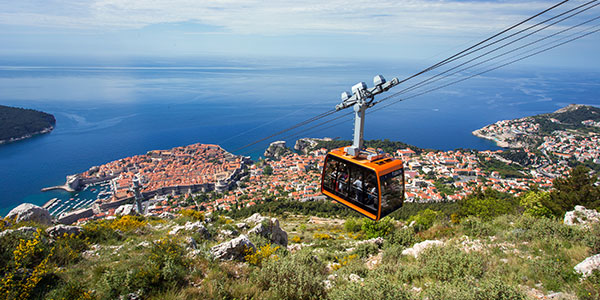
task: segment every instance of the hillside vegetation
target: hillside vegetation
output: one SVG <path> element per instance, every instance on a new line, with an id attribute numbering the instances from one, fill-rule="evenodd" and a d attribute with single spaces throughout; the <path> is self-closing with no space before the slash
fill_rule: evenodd
<path id="1" fill-rule="evenodd" d="M 55 125 L 56 121 L 53 115 L 35 110 L 4 106 L 0 104 L 0 142 L 12 139 L 17 139 L 29 135 L 37 134 L 44 130 L 52 127 Z"/>
<path id="2" fill-rule="evenodd" d="M 598 206 L 598 188 L 593 185 L 597 178 L 591 177 L 584 168 L 578 168 L 568 177 L 557 181 L 553 192 L 534 191 L 517 198 L 488 189 L 480 191 L 458 203 L 408 204 L 388 218 L 376 222 L 350 214 L 339 205 L 323 202 L 266 201 L 250 208 L 206 215 L 196 211 L 184 210 L 169 218 L 124 216 L 109 220 L 96 220 L 83 224 L 81 233 L 52 237 L 45 232 L 46 226 L 5 220 L 0 223 L 0 294 L 3 299 L 355 299 L 541 299 L 549 295 L 559 299 L 600 299 L 600 271 L 584 278 L 572 268 L 589 256 L 600 253 L 600 223 L 588 227 L 562 225 L 562 215 L 575 205 Z M 280 227 L 288 233 L 289 247 L 280 246 L 265 237 L 248 233 L 254 224 L 246 218 L 257 211 L 279 219 Z M 241 234 L 247 234 L 257 250 L 247 249 L 243 261 L 220 261 L 211 254 L 211 247 Z M 428 240 L 436 244 L 415 255 L 404 251 L 416 244 Z M 185 224 L 202 224 L 203 230 L 180 228 Z"/>

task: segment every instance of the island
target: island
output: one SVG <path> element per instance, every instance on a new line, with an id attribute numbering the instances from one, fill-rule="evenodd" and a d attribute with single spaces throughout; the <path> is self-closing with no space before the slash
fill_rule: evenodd
<path id="1" fill-rule="evenodd" d="M 55 117 L 51 114 L 31 109 L 12 107 L 0 105 L 0 144 L 3 144 L 17 141 L 29 138 L 34 136 L 51 132 L 53 130 L 56 123 Z"/>

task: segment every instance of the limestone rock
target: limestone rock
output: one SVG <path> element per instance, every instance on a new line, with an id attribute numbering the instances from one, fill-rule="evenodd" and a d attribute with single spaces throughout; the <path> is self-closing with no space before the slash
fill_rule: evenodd
<path id="1" fill-rule="evenodd" d="M 238 260 L 242 261 L 246 254 L 246 250 L 251 248 L 251 249 L 255 250 L 256 248 L 246 235 L 240 235 L 240 236 L 227 242 L 222 243 L 212 247 L 211 252 L 217 259 L 224 260 Z"/>
<path id="2" fill-rule="evenodd" d="M 583 206 L 575 206 L 574 210 L 566 212 L 565 214 L 563 223 L 567 225 L 580 225 L 587 226 L 590 224 L 600 222 L 600 213 L 593 209 L 587 209 Z"/>
<path id="3" fill-rule="evenodd" d="M 183 230 L 187 231 L 200 233 L 202 235 L 206 238 L 210 237 L 210 234 L 207 228 L 203 225 L 201 221 L 196 221 L 198 222 L 187 222 L 185 225 L 181 226 L 176 226 L 168 233 L 171 235 L 175 235 L 179 233 L 179 232 Z"/>
<path id="4" fill-rule="evenodd" d="M 251 234 L 255 234 L 260 235 L 270 240 L 275 243 L 287 248 L 288 240 L 288 236 L 286 232 L 282 229 L 281 229 L 278 221 L 276 218 L 272 218 L 267 222 L 263 222 L 257 225 L 247 233 Z"/>
<path id="5" fill-rule="evenodd" d="M 292 152 L 286 146 L 286 142 L 284 141 L 277 141 L 272 143 L 271 143 L 267 149 L 265 150 L 264 155 L 266 157 L 280 158 Z"/>
<path id="6" fill-rule="evenodd" d="M 262 216 L 258 213 L 256 213 L 251 216 L 245 219 L 245 222 L 248 223 L 252 223 L 257 224 L 255 223 L 260 223 L 263 221 L 269 219 L 266 217 Z"/>
<path id="7" fill-rule="evenodd" d="M 120 295 L 119 298 L 121 300 L 140 300 L 144 299 L 139 295 L 141 294 L 141 290 L 138 290 L 140 291 L 130 293 L 126 295 Z"/>
<path id="8" fill-rule="evenodd" d="M 29 203 L 23 203 L 10 211 L 5 217 L 9 219 L 16 218 L 16 222 L 22 222 L 31 221 L 36 222 L 41 224 L 50 225 L 52 221 L 52 219 L 47 209 L 42 208 L 36 205 Z"/>
<path id="9" fill-rule="evenodd" d="M 323 281 L 323 285 L 325 290 L 329 290 L 333 288 L 334 286 L 333 282 L 330 280 L 328 279 Z"/>
<path id="10" fill-rule="evenodd" d="M 555 292 L 547 295 L 546 295 L 544 299 L 553 300 L 577 300 L 578 298 L 574 295 L 569 294 L 562 292 Z"/>
<path id="11" fill-rule="evenodd" d="M 163 212 L 157 217 L 164 219 L 174 219 L 176 217 L 173 213 L 167 212 Z"/>
<path id="12" fill-rule="evenodd" d="M 363 280 L 364 279 L 359 276 L 359 275 L 353 273 L 349 275 L 349 281 L 352 282 L 362 282 Z"/>
<path id="13" fill-rule="evenodd" d="M 186 237 L 185 240 L 187 247 L 193 249 L 197 249 L 197 244 L 194 238 L 190 237 Z"/>
<path id="14" fill-rule="evenodd" d="M 367 259 L 365 263 L 367 269 L 372 270 L 376 268 L 382 261 L 383 257 L 383 252 L 381 252 L 376 255 L 374 255 L 368 258 Z"/>
<path id="15" fill-rule="evenodd" d="M 416 258 L 427 248 L 433 246 L 441 246 L 444 244 L 442 241 L 436 240 L 427 240 L 422 242 L 414 244 L 412 248 L 408 248 L 402 251 L 402 255 L 411 255 L 415 257 Z"/>
<path id="16" fill-rule="evenodd" d="M 46 231 L 50 237 L 55 238 L 61 237 L 65 234 L 69 235 L 73 234 L 76 235 L 80 234 L 83 230 L 83 228 L 79 226 L 72 226 L 60 224 L 55 226 L 47 228 Z"/>
<path id="17" fill-rule="evenodd" d="M 250 227 L 245 223 L 238 223 L 234 225 L 236 226 L 235 227 L 241 230 L 247 229 Z"/>
<path id="18" fill-rule="evenodd" d="M 125 204 L 120 206 L 116 209 L 114 214 L 118 216 L 133 215 L 137 215 L 137 213 L 133 204 Z"/>
<path id="19" fill-rule="evenodd" d="M 384 241 L 385 240 L 381 237 L 376 237 L 378 238 L 374 238 L 366 240 L 356 242 L 356 245 L 365 244 L 373 244 L 380 247 L 383 245 Z"/>
<path id="20" fill-rule="evenodd" d="M 224 230 L 219 230 L 220 235 L 224 237 L 235 237 L 239 235 L 239 232 L 235 230 L 222 229 Z"/>
<path id="21" fill-rule="evenodd" d="M 592 274 L 593 270 L 599 270 L 600 272 L 600 254 L 596 254 L 587 258 L 583 261 L 575 266 L 574 268 L 576 272 L 582 274 L 584 278 Z"/>

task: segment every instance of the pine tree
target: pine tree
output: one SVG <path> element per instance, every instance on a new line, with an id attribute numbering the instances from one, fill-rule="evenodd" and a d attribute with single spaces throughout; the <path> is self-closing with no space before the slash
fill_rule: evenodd
<path id="1" fill-rule="evenodd" d="M 544 206 L 548 207 L 556 217 L 562 217 L 566 211 L 571 210 L 577 205 L 581 205 L 589 208 L 600 209 L 600 187 L 594 185 L 598 179 L 597 176 L 589 174 L 589 169 L 581 165 L 579 165 L 572 170 L 567 177 L 559 178 L 554 181 L 553 185 L 555 190 L 550 193 L 550 200 L 543 201 Z"/>

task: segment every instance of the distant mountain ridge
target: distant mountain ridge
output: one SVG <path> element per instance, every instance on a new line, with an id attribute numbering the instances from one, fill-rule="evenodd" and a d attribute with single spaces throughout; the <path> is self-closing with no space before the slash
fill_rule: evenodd
<path id="1" fill-rule="evenodd" d="M 31 109 L 27 109 L 0 105 L 0 144 L 12 142 L 28 138 L 35 135 L 47 133 L 53 130 L 56 123 L 55 117 L 51 114 Z"/>

